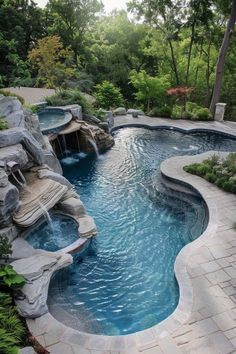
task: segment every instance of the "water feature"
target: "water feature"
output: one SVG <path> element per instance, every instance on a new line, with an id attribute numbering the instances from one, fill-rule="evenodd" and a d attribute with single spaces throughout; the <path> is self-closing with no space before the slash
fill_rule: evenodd
<path id="1" fill-rule="evenodd" d="M 71 121 L 72 117 L 71 113 L 67 112 L 65 112 L 61 109 L 53 108 L 45 108 L 44 110 L 39 112 L 38 115 L 40 126 L 42 132 L 47 133 L 53 132 L 56 130 L 61 129 L 64 127 Z"/>
<path id="2" fill-rule="evenodd" d="M 91 144 L 95 152 L 97 158 L 101 157 L 100 156 L 98 148 L 96 143 L 94 139 L 90 138 L 88 138 L 89 143 Z"/>
<path id="3" fill-rule="evenodd" d="M 48 222 L 42 222 L 28 232 L 25 236 L 27 240 L 34 248 L 38 248 L 43 249 L 50 251 L 57 251 L 70 245 L 78 239 L 78 226 L 76 222 L 72 219 L 68 217 L 61 215 L 53 213 L 51 217 L 48 213 L 49 217 Z"/>
<path id="4" fill-rule="evenodd" d="M 178 286 L 174 274 L 174 262 L 181 249 L 200 235 L 206 227 L 207 216 L 203 200 L 189 195 L 172 192 L 162 184 L 159 167 L 162 161 L 172 156 L 196 154 L 211 150 L 236 151 L 236 141 L 223 136 L 209 133 L 199 133 L 188 135 L 170 130 L 149 130 L 138 128 L 125 128 L 115 133 L 115 146 L 104 154 L 104 158 L 100 160 L 91 155 L 72 164 L 63 165 L 65 175 L 73 184 L 90 213 L 94 218 L 98 228 L 98 237 L 94 239 L 86 256 L 68 268 L 57 273 L 50 286 L 49 299 L 49 309 L 57 319 L 72 327 L 86 332 L 111 335 L 122 335 L 142 330 L 158 323 L 170 315 L 177 306 L 179 298 Z"/>

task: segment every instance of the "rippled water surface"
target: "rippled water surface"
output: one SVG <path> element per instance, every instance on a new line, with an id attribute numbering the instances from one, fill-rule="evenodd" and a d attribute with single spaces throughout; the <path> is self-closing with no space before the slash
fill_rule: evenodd
<path id="1" fill-rule="evenodd" d="M 64 174 L 72 182 L 89 212 L 94 218 L 98 228 L 98 236 L 93 241 L 87 253 L 70 267 L 57 273 L 50 286 L 49 304 L 51 312 L 57 319 L 74 328 L 91 333 L 114 335 L 133 333 L 153 326 L 169 316 L 177 306 L 179 295 L 178 285 L 174 275 L 174 262 L 179 252 L 185 245 L 198 237 L 206 227 L 207 219 L 204 203 L 200 198 L 179 194 L 174 194 L 162 185 L 159 168 L 161 162 L 170 156 L 195 154 L 210 150 L 236 151 L 236 141 L 219 135 L 202 133 L 190 135 L 164 130 L 151 131 L 138 128 L 126 128 L 115 133 L 115 146 L 98 160 L 93 156 L 79 158 L 77 154 L 71 154 L 71 159 L 64 159 Z"/>

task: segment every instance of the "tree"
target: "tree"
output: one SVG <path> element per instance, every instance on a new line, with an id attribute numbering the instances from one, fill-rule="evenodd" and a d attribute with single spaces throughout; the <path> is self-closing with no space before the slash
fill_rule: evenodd
<path id="1" fill-rule="evenodd" d="M 69 80 L 74 77 L 75 73 L 75 67 L 73 67 L 72 56 L 72 51 L 68 48 L 64 48 L 59 36 L 48 36 L 38 41 L 36 47 L 29 52 L 29 59 L 33 66 L 38 72 L 37 81 L 37 85 L 43 85 L 48 88 L 62 87 L 66 80 Z"/>
<path id="2" fill-rule="evenodd" d="M 82 55 L 83 49 L 85 45 L 85 36 L 86 32 L 91 24 L 96 20 L 98 14 L 103 8 L 102 3 L 98 0 L 49 0 L 46 8 L 49 18 L 50 16 L 49 27 L 49 33 L 60 36 L 62 40 L 65 47 L 71 46 L 71 48 L 74 53 L 74 59 L 77 67 Z"/>
<path id="3" fill-rule="evenodd" d="M 151 77 L 143 70 L 138 73 L 134 71 L 130 74 L 131 83 L 137 91 L 135 94 L 136 100 L 143 103 L 146 107 L 148 112 L 154 105 L 162 106 L 165 100 L 166 91 L 170 86 L 169 76 L 163 76 L 159 78 L 157 77 Z"/>
<path id="4" fill-rule="evenodd" d="M 234 28 L 236 20 L 236 0 L 233 0 L 232 3 L 231 11 L 227 26 L 222 43 L 219 53 L 219 55 L 216 67 L 215 81 L 213 93 L 210 108 L 211 113 L 214 114 L 215 110 L 215 106 L 218 101 L 219 103 L 221 92 L 222 82 L 223 78 L 223 74 L 226 57 L 230 42 L 230 39 L 233 33 Z"/>
<path id="5" fill-rule="evenodd" d="M 128 3 L 128 9 L 136 14 L 139 19 L 144 18 L 146 22 L 158 29 L 163 33 L 165 41 L 169 47 L 171 60 L 171 70 L 173 70 L 175 76 L 176 84 L 179 85 L 180 83 L 180 79 L 178 70 L 176 57 L 173 43 L 178 40 L 179 31 L 182 25 L 181 21 L 182 17 L 182 4 L 181 0 L 172 1 L 172 0 L 133 0 Z"/>
<path id="6" fill-rule="evenodd" d="M 115 87 L 111 82 L 105 81 L 104 82 L 95 86 L 95 92 L 96 102 L 97 106 L 108 110 L 118 107 L 124 104 L 124 100 L 119 88 Z"/>
<path id="7" fill-rule="evenodd" d="M 41 38 L 45 35 L 44 18 L 43 10 L 38 8 L 33 1 L 25 0 L 0 0 L 0 74 L 3 87 L 4 86 L 19 84 L 26 84 L 30 82 L 30 68 L 27 62 L 27 57 L 29 49 L 31 48 L 37 39 Z"/>

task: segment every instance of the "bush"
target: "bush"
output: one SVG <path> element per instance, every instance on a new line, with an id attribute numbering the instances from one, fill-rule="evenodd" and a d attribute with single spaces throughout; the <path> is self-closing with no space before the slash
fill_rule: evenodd
<path id="1" fill-rule="evenodd" d="M 186 103 L 185 108 L 185 110 L 183 105 L 174 105 L 172 112 L 171 117 L 175 119 L 181 119 L 202 120 L 211 120 L 212 116 L 209 110 L 206 108 L 199 106 L 195 103 L 190 101 Z"/>
<path id="2" fill-rule="evenodd" d="M 184 108 L 182 105 L 176 105 L 178 104 L 174 105 L 172 110 L 171 117 L 175 119 L 179 119 L 183 118 Z"/>
<path id="3" fill-rule="evenodd" d="M 191 116 L 190 120 L 212 120 L 212 115 L 209 110 L 210 109 L 199 107 L 201 108 L 195 109 L 193 110 Z"/>
<path id="4" fill-rule="evenodd" d="M 7 97 L 15 97 L 20 101 L 23 106 L 25 102 L 24 98 L 17 94 L 9 92 L 10 91 L 6 91 L 1 89 L 0 91 L 0 95 L 1 94 Z"/>
<path id="5" fill-rule="evenodd" d="M 68 105 L 77 104 L 81 106 L 82 108 L 84 113 L 91 113 L 92 108 L 91 106 L 80 91 L 78 90 L 73 89 L 70 89 L 66 90 L 61 90 L 56 92 L 53 96 L 47 97 L 46 96 L 46 101 L 49 106 L 64 106 Z"/>
<path id="6" fill-rule="evenodd" d="M 121 90 L 111 83 L 107 81 L 102 82 L 102 83 L 95 86 L 95 93 L 94 93 L 96 100 L 97 106 L 102 108 L 108 110 L 124 105 L 124 99 L 120 91 Z"/>
<path id="7" fill-rule="evenodd" d="M 165 106 L 158 108 L 159 107 L 155 107 L 149 112 L 149 116 L 154 117 L 159 117 L 170 118 L 171 116 L 172 111 L 171 107 L 167 106 Z"/>

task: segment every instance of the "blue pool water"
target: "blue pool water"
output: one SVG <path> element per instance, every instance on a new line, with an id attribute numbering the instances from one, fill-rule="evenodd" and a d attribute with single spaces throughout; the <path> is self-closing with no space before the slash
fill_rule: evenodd
<path id="1" fill-rule="evenodd" d="M 98 228 L 98 236 L 93 240 L 89 250 L 82 260 L 76 261 L 72 266 L 57 273 L 50 285 L 49 298 L 50 311 L 57 319 L 74 328 L 91 333 L 111 335 L 124 335 L 148 328 L 158 323 L 170 315 L 178 305 L 179 291 L 174 274 L 174 262 L 179 252 L 185 245 L 198 237 L 206 227 L 207 217 L 204 203 L 200 198 L 172 192 L 162 184 L 159 167 L 161 162 L 171 156 L 195 154 L 210 150 L 236 151 L 236 141 L 216 134 L 202 133 L 187 135 L 178 132 L 165 130 L 149 130 L 138 128 L 125 128 L 115 133 L 115 146 L 99 159 L 92 155 L 70 164 L 64 163 L 64 174 L 73 184 L 90 213 L 94 218 Z"/>
<path id="2" fill-rule="evenodd" d="M 54 214 L 51 217 L 51 224 L 46 220 L 42 223 L 39 224 L 29 232 L 26 236 L 27 240 L 34 248 L 39 249 L 44 249 L 50 251 L 57 251 L 70 245 L 78 239 L 78 226 L 76 222 L 72 219 L 68 217 L 60 215 Z"/>

